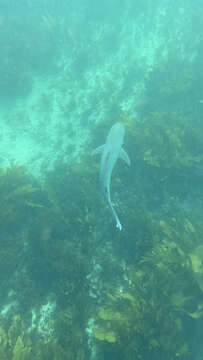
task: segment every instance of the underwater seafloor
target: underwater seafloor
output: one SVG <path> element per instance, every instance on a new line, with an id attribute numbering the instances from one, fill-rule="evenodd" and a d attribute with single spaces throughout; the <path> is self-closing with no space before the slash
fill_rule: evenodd
<path id="1" fill-rule="evenodd" d="M 200 0 L 160 1 L 106 0 L 101 3 L 82 0 L 71 3 L 54 0 L 21 0 L 20 4 L 13 0 L 2 0 L 0 6 L 0 125 L 0 285 L 0 360 L 203 360 L 203 188 L 203 72 L 202 68 L 203 58 L 203 6 Z M 99 184 L 99 158 L 91 157 L 92 150 L 103 143 L 112 125 L 118 121 L 125 126 L 124 146 L 132 162 L 129 169 L 119 160 L 112 175 L 111 194 L 114 206 L 123 225 L 123 231 L 116 229 L 112 216 L 100 193 Z"/>

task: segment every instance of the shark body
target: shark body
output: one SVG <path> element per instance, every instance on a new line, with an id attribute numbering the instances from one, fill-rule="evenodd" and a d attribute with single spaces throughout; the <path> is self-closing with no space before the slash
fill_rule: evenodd
<path id="1" fill-rule="evenodd" d="M 110 185 L 112 172 L 118 158 L 122 158 L 126 162 L 129 167 L 130 165 L 130 160 L 128 155 L 122 147 L 125 133 L 124 125 L 118 122 L 113 125 L 108 134 L 105 144 L 100 146 L 93 151 L 92 154 L 93 155 L 101 153 L 100 176 L 100 184 L 101 190 L 114 218 L 116 223 L 116 227 L 122 230 L 122 226 L 115 210 L 111 202 L 110 191 Z"/>

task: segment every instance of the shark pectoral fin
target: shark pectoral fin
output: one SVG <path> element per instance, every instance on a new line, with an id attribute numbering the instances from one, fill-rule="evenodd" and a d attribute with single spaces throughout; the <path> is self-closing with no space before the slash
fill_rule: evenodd
<path id="1" fill-rule="evenodd" d="M 121 149 L 121 150 L 119 154 L 119 158 L 121 158 L 125 163 L 126 161 L 126 163 L 129 167 L 131 164 L 130 158 L 129 157 L 125 150 L 122 148 Z"/>
<path id="2" fill-rule="evenodd" d="M 91 155 L 96 155 L 102 153 L 105 145 L 106 144 L 102 145 L 98 147 L 92 151 Z"/>

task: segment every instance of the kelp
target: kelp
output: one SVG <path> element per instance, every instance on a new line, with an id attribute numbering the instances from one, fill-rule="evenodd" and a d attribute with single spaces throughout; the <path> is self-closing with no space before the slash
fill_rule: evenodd
<path id="1" fill-rule="evenodd" d="M 79 183 L 66 189 L 64 170 L 60 179 L 59 167 L 54 174 L 54 179 L 52 183 L 46 183 L 43 189 L 37 181 L 27 174 L 24 168 L 14 166 L 0 173 L 0 191 L 2 199 L 2 205 L 0 211 L 0 221 L 2 226 L 0 238 L 1 244 L 0 256 L 1 262 L 0 268 L 2 278 L 6 280 L 6 285 L 1 292 L 1 300 L 4 305 L 8 300 L 7 294 L 8 286 L 12 289 L 9 301 L 15 305 L 9 310 L 0 323 L 1 327 L 0 334 L 0 351 L 1 359 L 14 360 L 36 360 L 47 359 L 62 360 L 67 358 L 82 360 L 87 356 L 87 346 L 85 334 L 85 327 L 88 316 L 88 286 L 86 277 L 90 270 L 87 254 L 90 250 L 87 245 L 92 235 L 91 224 L 92 209 L 88 210 L 88 203 L 80 198 L 78 188 L 82 185 Z M 55 296 L 59 307 L 54 319 L 50 319 L 50 333 L 48 324 L 44 334 L 37 330 L 37 321 L 32 332 L 27 332 L 29 326 L 27 320 L 25 325 L 22 319 L 30 318 L 30 311 L 34 308 L 39 315 L 41 305 L 51 293 L 57 295 L 51 296 L 55 302 Z M 80 238 L 83 229 L 89 229 L 87 233 Z M 16 313 L 8 327 L 10 316 Z M 88 194 L 84 190 L 83 196 L 88 199 Z M 74 181 L 70 169 L 70 182 Z M 82 171 L 79 175 L 83 183 Z M 63 196 L 67 190 L 67 197 Z M 75 220 L 75 213 L 79 214 Z M 86 188 L 88 184 L 82 183 Z M 78 226 L 72 226 L 76 222 Z"/>
<path id="2" fill-rule="evenodd" d="M 141 193 L 143 201 L 138 203 L 134 189 L 129 185 L 126 197 L 128 201 L 120 207 L 121 214 L 126 218 L 125 232 L 119 234 L 115 232 L 109 240 L 108 226 L 114 226 L 107 220 L 104 226 L 105 208 L 101 207 L 102 199 L 98 190 L 97 170 L 89 159 L 84 158 L 82 162 L 71 166 L 67 169 L 64 164 L 58 164 L 53 172 L 48 174 L 43 189 L 21 169 L 14 168 L 2 173 L 0 177 L 0 189 L 4 203 L 0 213 L 0 219 L 8 236 L 6 244 L 2 238 L 2 262 L 10 258 L 2 273 L 13 270 L 12 264 L 20 247 L 26 245 L 26 255 L 31 254 L 28 261 L 24 261 L 23 273 L 13 281 L 16 298 L 20 300 L 18 317 L 13 319 L 9 326 L 1 325 L 0 334 L 0 355 L 6 359 L 40 360 L 52 358 L 56 360 L 70 359 L 85 360 L 90 354 L 87 336 L 85 330 L 94 304 L 96 323 L 93 335 L 94 341 L 102 355 L 116 359 L 124 358 L 130 360 L 135 358 L 144 359 L 188 359 L 191 346 L 184 333 L 184 324 L 201 319 L 203 312 L 202 248 L 200 242 L 202 230 L 201 224 L 190 212 L 186 213 L 178 207 L 178 198 L 173 203 L 173 216 L 165 215 L 147 208 L 146 196 Z M 158 146 L 150 141 L 144 145 L 144 136 L 150 138 L 150 128 L 142 135 L 142 124 L 134 125 L 129 121 L 128 126 L 135 129 L 131 136 L 140 136 L 137 145 L 137 156 L 151 169 L 175 169 L 179 171 L 200 163 L 195 157 L 191 163 L 181 159 L 187 137 L 181 131 L 182 121 L 180 118 L 177 134 L 179 141 L 168 141 L 172 153 L 158 154 Z M 32 307 L 39 309 L 41 303 L 51 294 L 57 304 L 57 310 L 50 322 L 51 330 L 49 334 L 28 333 L 20 317 L 25 309 L 27 315 Z M 90 262 L 98 262 L 102 269 L 101 275 L 95 285 L 96 300 L 90 299 L 91 279 L 97 281 Z M 112 254 L 106 251 L 106 243 L 114 239 Z M 154 150 L 150 159 L 143 157 L 150 145 Z M 119 181 L 120 172 L 115 179 L 115 186 L 121 187 L 121 195 L 125 194 Z M 167 132 L 167 125 L 162 131 L 171 137 L 172 130 Z M 172 148 L 176 148 L 177 158 L 173 159 Z M 168 192 L 165 197 L 170 200 L 172 195 Z M 17 231 L 21 223 L 22 234 Z M 164 164 L 168 155 L 168 167 Z M 106 301 L 103 300 L 105 291 L 107 292 Z M 26 300 L 31 296 L 30 303 Z"/>
<path id="3" fill-rule="evenodd" d="M 197 244 L 200 237 L 201 227 L 187 219 L 180 221 L 173 219 L 159 220 L 159 231 L 155 236 L 153 249 L 144 255 L 138 264 L 130 267 L 127 275 L 129 284 L 128 289 L 119 288 L 112 292 L 107 294 L 106 301 L 99 309 L 96 316 L 97 320 L 94 331 L 94 338 L 99 347 L 111 354 L 116 359 L 120 356 L 129 359 L 137 358 L 142 359 L 148 358 L 153 359 L 161 358 L 168 359 L 188 359 L 189 353 L 189 344 L 186 340 L 184 330 L 185 323 L 190 323 L 190 318 L 197 319 L 203 315 L 203 300 L 202 283 L 203 265 L 202 248 Z"/>
<path id="4" fill-rule="evenodd" d="M 32 208 L 42 208 L 43 204 L 40 198 L 41 192 L 40 185 L 35 183 L 37 182 L 27 174 L 25 168 L 18 166 L 13 165 L 5 170 L 0 169 L 0 194 L 1 198 L 0 215 L 0 224 L 2 231 L 13 228 L 13 230 L 20 227 L 20 226 L 25 225 L 24 220 L 26 218 L 25 214 Z"/>
<path id="5" fill-rule="evenodd" d="M 28 360 L 30 359 L 31 349 L 31 344 L 29 339 L 25 337 L 23 323 L 21 318 L 18 315 L 13 317 L 12 322 L 7 332 L 1 326 L 0 329 L 0 355 L 2 360 L 4 359 L 11 360 Z"/>
<path id="6" fill-rule="evenodd" d="M 0 278 L 7 278 L 8 274 L 12 274 L 12 271 L 17 268 L 22 259 L 26 242 L 28 238 L 28 229 L 30 225 L 40 213 L 40 212 L 44 207 L 45 203 L 41 188 L 34 178 L 27 174 L 25 168 L 13 165 L 4 170 L 0 169 L 0 195 L 1 199 L 0 208 L 0 226 L 1 230 L 0 235 Z"/>
<path id="7" fill-rule="evenodd" d="M 26 332 L 26 328 L 20 315 L 15 315 L 12 319 L 12 321 L 7 331 L 2 327 L 0 327 L 0 356 L 2 360 L 44 360 L 52 358 L 54 360 L 65 360 L 66 356 L 65 352 L 62 348 L 58 343 L 57 339 L 40 339 L 35 336 Z"/>
<path id="8" fill-rule="evenodd" d="M 24 323 L 20 315 L 15 315 L 12 319 L 8 328 L 1 326 L 0 329 L 0 356 L 1 360 L 45 360 L 49 359 L 58 360 L 64 360 L 68 359 L 73 360 L 86 360 L 87 353 L 82 345 L 75 342 L 75 347 L 73 348 L 69 342 L 69 346 L 65 347 L 60 344 L 60 340 L 55 337 L 43 337 L 37 336 L 32 332 L 28 332 Z"/>
<path id="9" fill-rule="evenodd" d="M 125 114 L 121 115 L 135 137 L 136 145 L 136 156 L 143 159 L 146 164 L 159 168 L 166 169 L 170 168 L 177 169 L 181 169 L 194 167 L 201 163 L 203 157 L 201 154 L 201 150 L 203 143 L 200 133 L 201 129 L 200 125 L 197 122 L 193 123 L 186 117 L 175 112 L 154 111 L 143 117 L 142 121 L 138 121 L 131 119 Z"/>

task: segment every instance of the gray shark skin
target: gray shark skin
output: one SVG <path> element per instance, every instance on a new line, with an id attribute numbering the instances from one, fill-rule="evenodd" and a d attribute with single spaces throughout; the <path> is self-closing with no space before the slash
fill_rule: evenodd
<path id="1" fill-rule="evenodd" d="M 122 230 L 122 226 L 115 210 L 111 202 L 110 191 L 110 185 L 112 172 L 116 163 L 118 158 L 122 159 L 126 162 L 129 167 L 130 165 L 130 160 L 128 155 L 122 147 L 124 138 L 125 132 L 124 126 L 119 122 L 118 122 L 113 125 L 108 134 L 105 144 L 100 146 L 94 150 L 93 149 L 92 155 L 101 153 L 100 174 L 100 184 L 101 190 L 106 201 L 110 209 L 114 219 L 116 223 L 116 227 L 120 230 Z"/>

